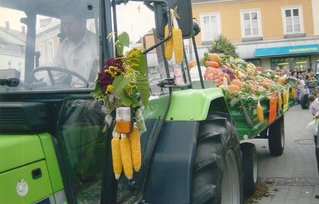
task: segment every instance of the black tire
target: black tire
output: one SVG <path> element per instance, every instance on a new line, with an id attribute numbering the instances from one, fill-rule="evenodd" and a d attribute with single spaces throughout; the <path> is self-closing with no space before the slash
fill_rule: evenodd
<path id="1" fill-rule="evenodd" d="M 310 104 L 308 97 L 308 94 L 306 94 L 302 96 L 301 99 L 300 103 L 303 110 L 304 109 L 308 109 Z"/>
<path id="2" fill-rule="evenodd" d="M 284 116 L 283 116 L 278 119 L 272 124 L 270 125 L 269 129 L 268 142 L 270 154 L 273 156 L 279 156 L 283 153 L 285 145 L 285 141 L 284 122 Z"/>
<path id="3" fill-rule="evenodd" d="M 243 179 L 244 193 L 245 197 L 247 197 L 251 195 L 255 192 L 257 184 L 258 172 L 258 166 L 256 152 L 256 146 L 252 143 L 243 143 L 239 146 L 241 147 L 243 163 L 242 162 L 243 168 Z"/>
<path id="4" fill-rule="evenodd" d="M 193 171 L 192 190 L 192 203 L 208 203 L 212 204 L 229 203 L 237 204 L 243 202 L 242 176 L 241 169 L 241 156 L 238 138 L 234 127 L 225 117 L 214 115 L 207 120 L 201 123 L 197 140 L 196 155 Z"/>

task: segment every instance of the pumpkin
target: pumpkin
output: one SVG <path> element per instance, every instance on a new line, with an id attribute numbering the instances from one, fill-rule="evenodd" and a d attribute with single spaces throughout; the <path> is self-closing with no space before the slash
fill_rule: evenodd
<path id="1" fill-rule="evenodd" d="M 204 62 L 205 66 L 209 67 L 218 68 L 219 68 L 219 64 L 217 62 L 208 60 Z"/>
<path id="2" fill-rule="evenodd" d="M 243 83 L 238 79 L 233 79 L 235 80 L 231 81 L 231 85 L 232 84 L 236 85 L 241 88 L 243 87 Z"/>
<path id="3" fill-rule="evenodd" d="M 189 60 L 188 66 L 189 68 L 193 68 L 197 63 L 196 64 L 196 60 L 191 60 L 190 62 Z"/>
<path id="4" fill-rule="evenodd" d="M 232 84 L 230 85 L 229 85 L 226 87 L 229 92 L 230 93 L 234 93 L 240 91 L 241 88 L 239 86 Z"/>
<path id="5" fill-rule="evenodd" d="M 286 82 L 286 78 L 284 77 L 280 77 L 276 80 L 281 84 L 284 85 Z"/>
<path id="6" fill-rule="evenodd" d="M 220 56 L 216 53 L 208 53 L 208 57 L 210 61 L 214 61 L 218 63 L 219 66 L 221 63 Z"/>

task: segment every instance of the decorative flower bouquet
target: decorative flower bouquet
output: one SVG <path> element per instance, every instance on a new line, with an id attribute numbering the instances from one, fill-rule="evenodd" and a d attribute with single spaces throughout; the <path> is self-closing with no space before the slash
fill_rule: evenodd
<path id="1" fill-rule="evenodd" d="M 119 179 L 123 168 L 125 174 L 128 179 L 131 179 L 133 175 L 133 167 L 135 171 L 139 171 L 141 164 L 140 135 L 141 134 L 146 131 L 144 120 L 139 107 L 147 106 L 149 98 L 149 84 L 146 76 L 147 66 L 143 53 L 138 49 L 131 49 L 123 54 L 124 47 L 129 46 L 129 38 L 128 34 L 124 32 L 118 36 L 118 39 L 115 44 L 117 50 L 118 56 L 105 60 L 104 66 L 100 71 L 95 81 L 94 87 L 91 95 L 97 100 L 103 102 L 107 112 L 105 119 L 106 128 L 114 126 L 113 137 L 111 146 L 112 146 L 113 169 L 116 179 Z M 114 119 L 111 114 L 116 111 L 115 123 L 113 123 Z"/>

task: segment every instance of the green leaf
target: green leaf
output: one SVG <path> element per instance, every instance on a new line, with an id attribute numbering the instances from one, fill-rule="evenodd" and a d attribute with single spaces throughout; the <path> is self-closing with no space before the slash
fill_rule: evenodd
<path id="1" fill-rule="evenodd" d="M 138 77 L 137 82 L 137 88 L 141 96 L 142 102 L 142 104 L 146 107 L 148 105 L 149 95 L 149 83 L 146 77 Z"/>
<path id="2" fill-rule="evenodd" d="M 132 98 L 129 97 L 126 93 L 124 89 L 123 88 L 121 95 L 120 101 L 123 106 L 131 106 L 132 104 Z"/>
<path id="3" fill-rule="evenodd" d="M 120 41 L 117 41 L 115 44 L 115 45 L 117 52 L 118 55 L 121 56 L 123 55 L 124 46 L 123 45 Z"/>
<path id="4" fill-rule="evenodd" d="M 125 77 L 121 75 L 121 76 L 116 77 L 113 82 L 112 84 L 113 86 L 113 93 L 116 97 L 121 99 L 125 97 L 123 93 L 124 93 L 125 86 L 127 85 L 130 80 L 130 78 L 125 78 Z M 125 100 L 124 98 L 124 103 L 127 104 L 126 98 Z"/>
<path id="5" fill-rule="evenodd" d="M 102 88 L 99 86 L 98 79 L 96 79 L 94 84 L 93 91 L 91 93 L 92 96 L 98 100 L 103 100 L 105 96 Z"/>
<path id="6" fill-rule="evenodd" d="M 124 32 L 123 31 L 120 35 L 119 33 L 118 40 L 123 46 L 124 46 L 128 47 L 130 43 L 130 41 L 128 33 Z"/>
<path id="7" fill-rule="evenodd" d="M 139 72 L 137 76 L 137 80 L 136 85 L 139 93 L 140 93 L 143 105 L 146 106 L 148 105 L 149 95 L 149 83 L 146 75 L 147 65 L 144 55 L 141 54 L 139 60 L 139 66 L 137 70 Z"/>

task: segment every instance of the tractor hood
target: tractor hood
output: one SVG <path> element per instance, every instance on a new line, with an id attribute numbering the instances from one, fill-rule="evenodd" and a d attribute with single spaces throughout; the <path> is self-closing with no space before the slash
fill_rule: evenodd
<path id="1" fill-rule="evenodd" d="M 44 155 L 39 137 L 36 135 L 0 135 L 0 173 L 26 165 L 42 159 L 44 159 Z"/>

